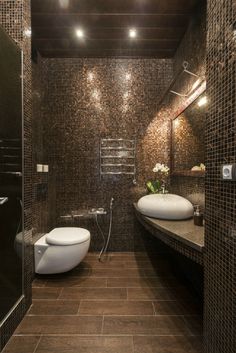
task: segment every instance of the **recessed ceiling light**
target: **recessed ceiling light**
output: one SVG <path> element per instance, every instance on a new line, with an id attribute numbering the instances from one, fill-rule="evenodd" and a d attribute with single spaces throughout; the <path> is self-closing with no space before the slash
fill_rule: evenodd
<path id="1" fill-rule="evenodd" d="M 81 28 L 77 28 L 76 31 L 75 31 L 78 38 L 83 38 L 84 36 L 84 32 Z"/>
<path id="2" fill-rule="evenodd" d="M 137 37 L 137 30 L 135 28 L 131 28 L 129 31 L 129 37 L 132 38 L 132 39 Z"/>

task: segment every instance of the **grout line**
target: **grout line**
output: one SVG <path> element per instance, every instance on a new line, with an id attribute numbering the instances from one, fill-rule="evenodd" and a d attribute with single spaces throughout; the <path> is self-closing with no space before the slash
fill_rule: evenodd
<path id="1" fill-rule="evenodd" d="M 103 314 L 102 320 L 101 333 L 102 336 L 104 333 L 104 316 Z"/>
<path id="2" fill-rule="evenodd" d="M 81 302 L 82 301 L 81 299 L 78 306 L 78 310 L 76 315 L 79 315 L 80 308 Z"/>
<path id="3" fill-rule="evenodd" d="M 50 333 L 51 334 L 45 333 L 41 334 L 41 336 L 40 340 L 45 337 L 57 337 L 55 338 L 64 337 L 73 337 L 86 338 L 88 339 L 92 337 L 100 337 L 98 338 L 110 337 L 114 338 L 115 337 L 121 337 L 119 338 L 126 337 L 133 337 L 131 336 L 138 337 L 146 337 L 144 338 L 151 337 L 180 337 L 191 338 L 195 337 L 201 339 L 202 341 L 203 337 L 202 335 L 194 335 L 186 333 L 182 332 L 184 333 L 172 333 L 160 334 L 146 333 L 148 334 L 142 333 L 137 333 L 139 334 L 133 333 L 122 334 L 120 333 L 104 333 L 106 334 L 99 333 L 83 334 L 85 333 L 78 334 L 64 333 L 66 334 Z M 25 334 L 21 336 L 28 337 L 35 337 L 35 335 L 34 335 Z M 37 351 L 33 351 L 32 353 L 37 353 Z"/>
<path id="4" fill-rule="evenodd" d="M 133 353 L 134 353 L 135 350 L 133 349 L 135 349 L 134 346 L 135 348 L 134 343 L 134 335 L 132 335 L 132 349 Z"/>
<path id="5" fill-rule="evenodd" d="M 40 342 L 41 342 L 42 336 L 42 334 L 41 334 L 37 343 L 33 352 L 31 353 L 35 353 L 38 347 Z"/>
<path id="6" fill-rule="evenodd" d="M 57 300 L 61 300 L 62 298 L 61 299 L 62 292 L 64 288 L 65 287 L 61 287 L 59 294 L 57 298 Z"/>
<path id="7" fill-rule="evenodd" d="M 154 302 L 152 300 L 152 303 L 154 315 L 155 317 L 157 314 L 155 308 Z"/>

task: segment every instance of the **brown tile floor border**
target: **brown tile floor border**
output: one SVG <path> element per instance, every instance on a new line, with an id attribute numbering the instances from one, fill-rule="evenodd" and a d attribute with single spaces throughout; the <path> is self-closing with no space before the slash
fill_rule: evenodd
<path id="1" fill-rule="evenodd" d="M 163 269 L 158 269 L 158 271 L 152 268 L 148 269 L 141 269 L 137 268 L 126 269 L 106 268 L 102 269 L 98 268 L 90 268 L 92 269 L 84 268 L 82 269 L 78 268 L 73 269 L 70 274 L 72 276 L 78 276 L 99 277 L 132 277 L 138 277 L 136 278 L 145 277 L 150 277 L 161 276 L 159 275 L 165 276 L 166 274 L 167 278 L 170 274 L 169 270 Z"/>
<path id="2" fill-rule="evenodd" d="M 31 334 L 37 335 L 40 334 L 58 334 L 56 335 L 65 334 L 101 334 L 103 317 L 101 316 L 26 316 L 18 327 L 16 331 L 17 334 L 24 334 L 22 335 Z"/>
<path id="3" fill-rule="evenodd" d="M 193 301 L 187 301 L 179 302 L 181 301 L 171 300 L 166 301 L 160 300 L 162 301 L 154 301 L 153 303 L 156 316 L 157 315 L 185 315 L 189 314 L 190 315 L 196 315 L 200 313 L 201 309 L 197 303 Z"/>
<path id="4" fill-rule="evenodd" d="M 144 288 L 127 288 L 128 294 L 128 299 L 131 300 L 177 300 L 182 302 L 186 300 L 189 300 L 194 297 L 192 295 L 185 287 L 169 288 L 148 287 Z"/>
<path id="5" fill-rule="evenodd" d="M 101 269 L 97 268 L 85 269 L 82 270 L 78 268 L 75 268 L 72 272 L 73 277 L 74 276 L 80 276 L 99 277 L 103 277 L 101 278 L 108 277 L 146 277 L 146 275 L 145 270 L 141 269 L 129 269 L 129 271 L 126 271 L 126 269 L 110 269 L 112 268 Z"/>
<path id="6" fill-rule="evenodd" d="M 39 342 L 40 338 L 40 336 L 13 336 L 6 346 L 2 353 L 34 353 L 37 346 Z"/>
<path id="7" fill-rule="evenodd" d="M 173 291 L 165 288 L 151 287 L 148 287 L 144 288 L 128 288 L 128 300 L 171 300 L 174 298 Z"/>
<path id="8" fill-rule="evenodd" d="M 94 301 L 91 305 L 91 301 L 86 301 L 81 301 L 79 311 L 79 315 L 154 315 L 154 309 L 153 305 L 151 301 L 118 301 L 120 300 L 114 301 L 107 301 L 103 300 L 99 301 Z"/>
<path id="9" fill-rule="evenodd" d="M 177 287 L 180 285 L 178 280 L 174 277 L 159 277 L 156 276 L 152 277 L 146 277 L 132 278 L 128 277 L 126 278 L 118 277 L 108 278 L 107 281 L 107 286 L 109 287 L 124 288 L 131 288 L 136 287 L 140 288 L 149 287 Z"/>
<path id="10" fill-rule="evenodd" d="M 202 316 L 200 315 L 184 315 L 184 319 L 189 328 L 189 329 L 193 335 L 195 335 L 199 336 L 203 335 L 203 331 Z"/>
<path id="11" fill-rule="evenodd" d="M 45 282 L 45 286 L 50 287 L 76 287 L 93 288 L 97 287 L 98 288 L 102 288 L 107 287 L 107 278 L 100 278 L 80 277 L 69 277 L 67 278 L 58 278 L 48 280 Z"/>
<path id="12" fill-rule="evenodd" d="M 43 278 L 35 278 L 32 283 L 32 287 L 44 287 L 46 284 L 46 280 Z"/>
<path id="13" fill-rule="evenodd" d="M 168 262 L 163 260 L 157 260 L 153 261 L 140 259 L 120 259 L 119 257 L 119 260 L 115 257 L 109 258 L 103 261 L 99 261 L 96 259 L 86 259 L 83 263 L 83 267 L 86 268 L 118 268 L 135 269 L 139 268 L 146 269 L 151 269 L 156 268 L 158 271 L 159 267 L 160 269 L 165 268 L 165 269 L 170 268 L 170 266 Z"/>
<path id="14" fill-rule="evenodd" d="M 120 334 L 128 335 L 129 334 L 136 335 L 140 334 L 153 335 L 191 335 L 191 332 L 188 328 L 188 326 L 181 316 L 105 316 L 104 319 L 103 330 L 103 334 L 111 334 L 115 335 Z"/>
<path id="15" fill-rule="evenodd" d="M 200 337 L 186 336 L 136 336 L 133 338 L 134 342 L 134 353 L 193 353 L 202 353 L 203 349 L 202 338 Z"/>
<path id="16" fill-rule="evenodd" d="M 42 287 L 32 288 L 32 298 L 35 299 L 58 299 L 62 289 L 60 288 L 54 288 Z"/>
<path id="17" fill-rule="evenodd" d="M 72 301 L 56 300 L 58 301 L 50 300 L 34 300 L 27 314 L 28 315 L 77 315 L 79 309 L 80 301 Z"/>
<path id="18" fill-rule="evenodd" d="M 133 353 L 133 341 L 132 337 L 110 337 L 102 336 L 98 337 L 94 336 L 84 337 L 62 337 L 42 337 L 38 347 L 37 348 L 36 353 L 93 353 Z"/>
<path id="19" fill-rule="evenodd" d="M 73 287 L 69 287 L 67 288 L 63 288 L 61 293 L 60 295 L 60 299 L 64 299 L 71 300 L 75 299 L 77 300 L 84 299 L 99 300 L 109 299 L 113 300 L 116 299 L 118 300 L 123 299 L 127 299 L 127 289 L 123 288 L 83 288 Z"/>

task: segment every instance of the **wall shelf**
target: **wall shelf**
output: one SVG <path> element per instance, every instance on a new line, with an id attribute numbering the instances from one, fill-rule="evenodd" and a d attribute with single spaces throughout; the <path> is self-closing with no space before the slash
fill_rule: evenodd
<path id="1" fill-rule="evenodd" d="M 204 172 L 206 171 L 199 171 L 183 170 L 178 170 L 173 172 L 172 171 L 171 176 L 176 176 L 191 177 L 195 177 L 204 178 L 206 173 Z"/>

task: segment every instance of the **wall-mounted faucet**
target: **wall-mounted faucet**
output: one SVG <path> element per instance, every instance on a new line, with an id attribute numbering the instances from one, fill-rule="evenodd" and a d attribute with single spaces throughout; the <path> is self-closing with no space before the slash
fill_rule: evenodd
<path id="1" fill-rule="evenodd" d="M 5 204 L 8 200 L 8 197 L 0 197 L 0 205 L 1 205 Z"/>

